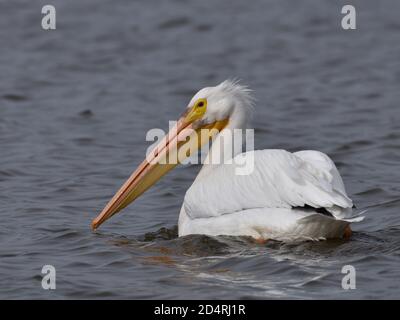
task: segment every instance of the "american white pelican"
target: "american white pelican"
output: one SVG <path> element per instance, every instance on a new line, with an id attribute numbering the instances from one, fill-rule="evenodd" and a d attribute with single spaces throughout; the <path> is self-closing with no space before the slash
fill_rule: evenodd
<path id="1" fill-rule="evenodd" d="M 253 100 L 249 89 L 233 81 L 225 81 L 216 86 L 201 89 L 191 100 L 185 112 L 178 121 L 176 125 L 138 167 L 92 223 L 92 228 L 96 229 L 106 220 L 136 199 L 176 165 L 165 159 L 173 154 L 187 157 L 211 138 L 213 142 L 202 169 L 186 193 L 179 217 L 179 236 L 192 234 L 250 236 L 259 240 L 272 239 L 286 241 L 309 239 L 316 240 L 351 236 L 350 222 L 360 221 L 362 217 L 352 217 L 353 202 L 347 195 L 340 175 L 331 159 L 323 153 L 316 151 L 302 151 L 293 153 L 283 150 L 269 150 L 249 151 L 245 153 L 233 154 L 233 164 L 212 164 L 211 158 L 221 157 L 228 146 L 235 143 L 231 129 L 246 129 L 253 107 Z M 253 170 L 248 174 L 240 175 L 236 174 L 237 164 L 249 159 L 253 161 Z M 204 128 L 215 129 L 206 137 L 193 139 Z"/>

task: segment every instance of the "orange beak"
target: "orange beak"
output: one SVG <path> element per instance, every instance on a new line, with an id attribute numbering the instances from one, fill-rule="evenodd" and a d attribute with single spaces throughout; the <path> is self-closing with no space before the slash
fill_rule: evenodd
<path id="1" fill-rule="evenodd" d="M 199 128 L 193 129 L 193 120 L 188 117 L 188 111 L 178 120 L 176 125 L 171 130 L 149 154 L 146 158 L 137 168 L 108 203 L 102 211 L 92 222 L 92 230 L 97 229 L 101 224 L 127 206 L 140 196 L 153 185 L 163 176 L 175 167 L 212 138 L 227 125 L 228 120 L 218 121 Z M 207 128 L 206 132 L 202 131 Z"/>

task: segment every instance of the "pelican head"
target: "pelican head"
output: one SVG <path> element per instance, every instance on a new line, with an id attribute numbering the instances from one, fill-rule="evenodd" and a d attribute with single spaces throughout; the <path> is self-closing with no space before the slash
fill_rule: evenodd
<path id="1" fill-rule="evenodd" d="M 232 129 L 240 129 L 246 126 L 251 113 L 253 102 L 251 95 L 251 90 L 235 81 L 227 80 L 216 86 L 203 88 L 195 94 L 189 103 L 185 111 L 171 130 L 147 156 L 113 197 L 98 216 L 92 221 L 92 228 L 96 229 L 105 221 L 131 203 L 153 185 L 163 176 L 196 151 L 203 145 L 216 136 L 223 130 L 228 127 Z"/>
<path id="2" fill-rule="evenodd" d="M 251 95 L 251 90 L 235 81 L 227 80 L 214 87 L 207 87 L 202 89 L 195 94 L 187 106 L 187 111 L 198 111 L 199 117 L 194 124 L 194 128 L 198 125 L 210 124 L 217 121 L 223 121 L 229 119 L 231 123 L 234 119 L 237 122 L 235 126 L 245 126 L 252 112 L 253 104 L 253 98 Z M 198 106 L 205 106 L 205 109 L 199 109 Z"/>

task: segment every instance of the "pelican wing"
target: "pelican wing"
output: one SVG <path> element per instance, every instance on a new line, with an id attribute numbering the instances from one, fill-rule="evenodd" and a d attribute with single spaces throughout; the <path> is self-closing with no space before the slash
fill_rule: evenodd
<path id="1" fill-rule="evenodd" d="M 187 214 L 191 219 L 214 217 L 254 208 L 291 208 L 309 206 L 316 208 L 325 208 L 337 218 L 345 218 L 349 216 L 353 203 L 347 195 L 341 178 L 332 160 L 326 155 L 317 151 L 303 151 L 295 153 L 291 153 L 284 150 L 258 150 L 237 155 L 232 164 L 219 165 L 207 175 L 200 175 L 186 193 L 184 201 L 184 207 Z M 253 162 L 254 167 L 250 174 L 244 175 L 236 174 L 245 162 L 250 168 Z"/>

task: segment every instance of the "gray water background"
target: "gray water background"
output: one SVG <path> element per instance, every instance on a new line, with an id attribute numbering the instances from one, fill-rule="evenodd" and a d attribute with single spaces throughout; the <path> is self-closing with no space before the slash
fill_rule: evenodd
<path id="1" fill-rule="evenodd" d="M 357 8 L 357 30 L 344 31 L 340 26 L 342 1 L 210 1 L 98 1 L 51 1 L 57 9 L 57 30 L 41 30 L 41 8 L 47 1 L 10 0 L 0 2 L 0 299 L 170 298 L 175 299 L 269 298 L 334 299 L 365 298 L 400 298 L 400 169 L 400 89 L 400 1 L 350 1 Z M 349 193 L 359 209 L 368 209 L 365 221 L 353 227 L 356 233 L 350 241 L 328 241 L 315 243 L 285 244 L 273 242 L 261 246 L 246 238 L 192 236 L 176 238 L 176 223 L 184 194 L 199 170 L 198 166 L 181 167 L 172 172 L 131 206 L 109 221 L 97 233 L 90 230 L 90 222 L 140 161 L 150 143 L 145 141 L 145 133 L 152 128 L 168 129 L 168 120 L 175 120 L 196 90 L 233 77 L 239 78 L 253 89 L 257 102 L 255 124 L 257 149 L 280 148 L 290 150 L 315 149 L 328 153 L 337 164 Z M 57 290 L 41 289 L 41 269 L 46 263 L 56 267 Z M 357 270 L 357 290 L 343 291 L 341 268 L 349 263 Z"/>

